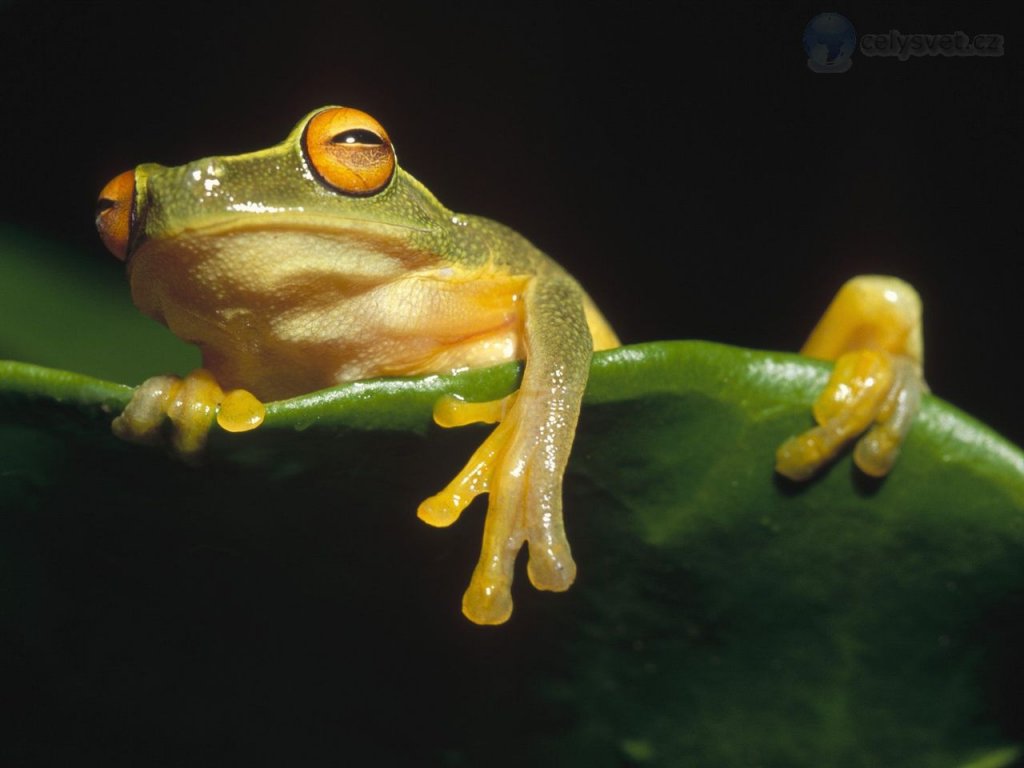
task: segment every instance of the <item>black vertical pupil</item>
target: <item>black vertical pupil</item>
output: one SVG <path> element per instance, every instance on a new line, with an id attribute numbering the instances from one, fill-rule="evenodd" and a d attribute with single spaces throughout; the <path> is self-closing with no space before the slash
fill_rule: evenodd
<path id="1" fill-rule="evenodd" d="M 364 145 L 382 145 L 383 141 L 381 137 L 369 130 L 365 129 L 351 129 L 335 135 L 331 140 L 331 143 L 353 145 L 359 144 Z"/>

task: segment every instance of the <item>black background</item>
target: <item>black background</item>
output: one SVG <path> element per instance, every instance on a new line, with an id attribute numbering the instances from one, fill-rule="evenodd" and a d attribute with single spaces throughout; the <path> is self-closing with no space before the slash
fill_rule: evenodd
<path id="1" fill-rule="evenodd" d="M 956 9 L 922 3 L 842 4 L 827 8 L 818 3 L 620 4 L 602 10 L 570 5 L 326 3 L 171 4 L 15 2 L 0 8 L 0 85 L 3 105 L 2 218 L 73 242 L 115 281 L 119 268 L 95 238 L 91 217 L 96 192 L 112 175 L 146 160 L 174 164 L 211 154 L 230 154 L 275 144 L 311 108 L 332 103 L 356 106 L 376 116 L 390 132 L 402 164 L 452 209 L 497 218 L 524 233 L 581 279 L 626 341 L 700 337 L 754 347 L 796 349 L 838 285 L 857 272 L 891 273 L 911 281 L 925 298 L 927 376 L 934 391 L 1024 443 L 1024 416 L 1017 407 L 1020 306 L 1017 267 L 1021 243 L 1018 185 L 1021 177 L 1021 70 L 1005 5 L 977 4 Z M 861 34 L 885 31 L 999 33 L 1007 40 L 1003 57 L 892 59 L 855 55 L 852 70 L 837 76 L 810 72 L 800 38 L 809 19 L 826 9 L 843 12 Z"/>

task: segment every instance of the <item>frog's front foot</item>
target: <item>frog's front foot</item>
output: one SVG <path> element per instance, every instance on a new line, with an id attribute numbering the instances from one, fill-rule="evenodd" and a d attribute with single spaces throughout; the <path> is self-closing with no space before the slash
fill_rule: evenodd
<path id="1" fill-rule="evenodd" d="M 169 437 L 170 446 L 176 455 L 187 461 L 196 461 L 205 447 L 208 434 L 215 420 L 223 430 L 235 432 L 246 431 L 257 427 L 262 423 L 265 413 L 264 405 L 246 390 L 235 390 L 225 393 L 208 370 L 196 369 L 183 378 L 175 376 L 159 376 L 148 379 L 136 389 L 128 405 L 112 424 L 114 434 L 127 441 L 146 444 L 161 444 Z"/>
<path id="2" fill-rule="evenodd" d="M 776 456 L 776 470 L 792 480 L 806 480 L 834 458 L 851 441 L 858 438 L 853 456 L 855 464 L 868 475 L 878 477 L 886 476 L 896 460 L 905 437 L 917 412 L 925 385 L 915 363 L 907 357 L 877 350 L 861 350 L 845 354 L 838 359 L 828 384 L 814 404 L 813 414 L 818 426 L 788 440 L 779 447 Z"/>
<path id="3" fill-rule="evenodd" d="M 562 515 L 562 459 L 558 457 L 559 447 L 544 443 L 544 430 L 525 429 L 518 411 L 519 407 L 513 395 L 503 400 L 482 404 L 469 404 L 446 398 L 435 409 L 435 420 L 443 426 L 456 426 L 477 421 L 500 422 L 453 481 L 441 492 L 424 501 L 418 509 L 418 516 L 430 525 L 450 526 L 477 495 L 488 492 L 489 499 L 480 557 L 462 603 L 463 614 L 477 624 L 502 624 L 510 617 L 513 607 L 511 589 L 516 558 L 524 543 L 529 547 L 528 575 L 532 584 L 542 590 L 563 591 L 569 588 L 575 579 L 576 568 L 565 533 Z"/>

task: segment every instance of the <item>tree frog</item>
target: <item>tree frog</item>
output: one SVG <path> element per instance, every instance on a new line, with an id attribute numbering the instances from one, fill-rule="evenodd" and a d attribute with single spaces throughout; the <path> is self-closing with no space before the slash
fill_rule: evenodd
<path id="1" fill-rule="evenodd" d="M 522 236 L 493 220 L 450 212 L 419 182 L 399 166 L 389 134 L 373 117 L 357 109 L 335 106 L 313 110 L 275 147 L 239 155 L 207 158 L 176 167 L 144 164 L 111 180 L 99 194 L 96 225 L 107 248 L 125 262 L 133 299 L 139 309 L 202 350 L 203 368 L 181 379 L 161 375 L 143 383 L 112 427 L 124 439 L 152 443 L 170 420 L 175 451 L 186 458 L 200 453 L 213 420 L 230 432 L 256 428 L 263 419 L 263 401 L 281 399 L 363 378 L 443 373 L 515 360 L 526 360 L 519 391 L 500 401 L 475 405 L 448 398 L 435 407 L 435 420 L 447 427 L 483 420 L 498 424 L 451 484 L 419 505 L 418 517 L 435 526 L 451 525 L 478 494 L 489 494 L 481 555 L 463 599 L 463 614 L 478 624 L 501 624 L 512 614 L 511 587 L 516 557 L 525 542 L 529 549 L 528 577 L 537 589 L 566 591 L 576 572 L 562 519 L 562 485 L 593 352 L 619 345 L 615 332 L 576 280 Z M 857 450 L 857 462 L 871 474 L 887 473 L 913 415 L 921 388 L 920 306 L 913 288 L 893 278 L 856 278 L 841 291 L 804 351 L 838 360 L 833 378 L 814 409 L 819 426 L 785 443 L 778 453 L 777 470 L 798 480 L 809 476 L 873 423 Z"/>

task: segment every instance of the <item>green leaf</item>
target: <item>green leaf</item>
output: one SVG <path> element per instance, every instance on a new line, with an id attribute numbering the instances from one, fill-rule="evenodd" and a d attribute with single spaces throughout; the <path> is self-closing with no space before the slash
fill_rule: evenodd
<path id="1" fill-rule="evenodd" d="M 431 425 L 431 404 L 445 391 L 484 401 L 514 389 L 519 368 L 506 366 L 447 377 L 361 382 L 271 405 L 265 426 L 245 435 L 213 434 L 208 464 L 193 469 L 109 436 L 108 422 L 131 394 L 124 386 L 17 363 L 0 364 L 0 570 L 3 654 L 17 663 L 7 687 L 57 720 L 59 736 L 50 752 L 71 759 L 104 758 L 130 734 L 135 762 L 214 753 L 218 744 L 233 743 L 232 759 L 298 761 L 333 749 L 345 756 L 369 751 L 379 762 L 428 765 L 1005 766 L 1017 759 L 1024 725 L 1017 703 L 1024 678 L 1024 453 L 947 403 L 927 396 L 896 470 L 886 481 L 869 481 L 842 459 L 809 485 L 790 484 L 771 472 L 775 445 L 810 424 L 809 404 L 826 379 L 827 366 L 806 359 L 700 342 L 671 342 L 622 348 L 597 355 L 565 489 L 566 520 L 580 573 L 568 594 L 535 593 L 519 573 L 514 618 L 502 628 L 473 627 L 457 613 L 477 552 L 484 508 L 478 501 L 452 529 L 432 530 L 415 520 L 416 503 L 445 484 L 487 432 L 484 427 L 445 431 Z M 29 754 L 36 743 L 26 736 L 14 754 Z"/>
<path id="2" fill-rule="evenodd" d="M 136 384 L 154 371 L 184 373 L 198 366 L 199 356 L 196 349 L 178 340 L 164 327 L 141 316 L 133 304 L 123 275 L 123 266 L 97 245 L 95 258 L 0 222 L 0 357 L 74 370 Z"/>

